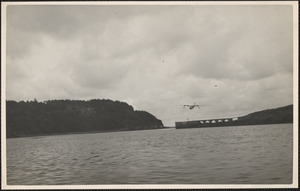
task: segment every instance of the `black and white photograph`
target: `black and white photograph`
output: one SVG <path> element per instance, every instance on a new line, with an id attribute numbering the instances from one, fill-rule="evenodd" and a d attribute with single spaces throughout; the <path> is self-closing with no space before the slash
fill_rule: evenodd
<path id="1" fill-rule="evenodd" d="M 298 188 L 298 1 L 287 1 L 229 2 L 224 1 L 124 2 L 113 1 L 99 2 L 62 1 L 58 2 L 1 2 L 1 185 L 2 189 L 39 189 L 166 188 Z"/>

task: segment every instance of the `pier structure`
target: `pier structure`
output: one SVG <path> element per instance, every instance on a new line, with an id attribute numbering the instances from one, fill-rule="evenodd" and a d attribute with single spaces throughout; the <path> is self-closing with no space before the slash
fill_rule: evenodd
<path id="1" fill-rule="evenodd" d="M 214 119 L 209 119 L 197 120 L 191 121 L 175 122 L 175 127 L 176 129 L 185 128 L 193 128 L 210 127 L 215 127 L 226 126 L 230 126 L 235 125 L 238 120 L 238 118 L 218 118 Z"/>

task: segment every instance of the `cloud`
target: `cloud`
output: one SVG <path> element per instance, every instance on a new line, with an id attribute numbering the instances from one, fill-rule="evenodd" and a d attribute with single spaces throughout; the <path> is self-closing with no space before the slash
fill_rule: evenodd
<path id="1" fill-rule="evenodd" d="M 196 76 L 209 78 L 248 80 L 267 77 L 272 75 L 279 71 L 285 70 L 291 72 L 292 60 L 292 22 L 288 19 L 292 16 L 286 13 L 288 9 L 283 8 L 283 10 L 262 6 L 264 7 L 255 7 L 254 11 L 247 7 L 238 7 L 239 9 L 232 8 L 230 13 L 225 9 L 218 7 L 210 12 L 205 14 L 206 17 L 192 17 L 194 19 L 194 24 L 191 28 L 196 25 L 205 26 L 206 30 L 198 30 L 190 34 L 193 41 L 183 48 L 179 56 L 180 62 L 184 63 L 182 69 L 183 73 L 191 73 Z M 243 19 L 238 19 L 235 15 L 239 15 Z M 287 22 L 278 22 L 278 20 L 283 21 L 284 18 Z"/>
<path id="2" fill-rule="evenodd" d="M 174 125 L 174 121 L 205 117 L 238 115 L 253 111 L 285 105 L 292 103 L 293 43 L 292 6 L 125 6 L 15 6 L 9 5 L 7 11 L 7 99 L 17 100 L 77 99 L 105 98 L 126 101 L 133 105 L 135 109 L 145 110 L 164 120 L 165 125 Z M 195 103 L 206 105 L 199 110 L 185 110 L 179 105 Z"/>

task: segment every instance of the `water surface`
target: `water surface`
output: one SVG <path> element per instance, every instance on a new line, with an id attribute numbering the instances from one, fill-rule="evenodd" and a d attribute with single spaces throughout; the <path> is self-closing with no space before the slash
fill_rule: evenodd
<path id="1" fill-rule="evenodd" d="M 63 185 L 108 184 L 292 184 L 292 157 L 293 129 L 292 124 L 281 124 L 278 125 L 242 126 L 195 129 L 183 129 L 135 131 L 68 135 L 51 136 L 7 139 L 7 185 Z"/>

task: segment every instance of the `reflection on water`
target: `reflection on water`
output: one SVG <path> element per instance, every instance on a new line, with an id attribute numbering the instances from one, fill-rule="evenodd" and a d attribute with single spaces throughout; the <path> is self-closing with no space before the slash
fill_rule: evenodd
<path id="1" fill-rule="evenodd" d="M 11 139 L 7 139 L 7 175 L 8 185 L 46 185 L 77 184 L 81 185 L 88 184 L 292 184 L 292 124 L 277 125 L 251 126 L 193 129 L 167 130 L 157 130 L 70 135 Z"/>

